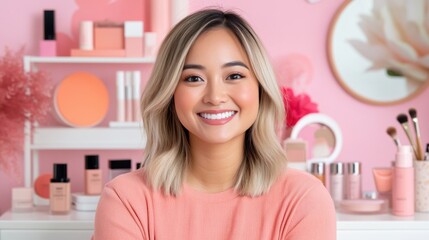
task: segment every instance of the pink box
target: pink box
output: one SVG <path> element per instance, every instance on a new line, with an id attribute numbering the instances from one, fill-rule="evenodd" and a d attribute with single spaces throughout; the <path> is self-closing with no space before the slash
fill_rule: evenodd
<path id="1" fill-rule="evenodd" d="M 124 29 L 123 25 L 105 25 L 97 24 L 94 29 L 94 48 L 97 49 L 109 49 L 107 50 L 116 49 L 124 49 Z"/>
<path id="2" fill-rule="evenodd" d="M 137 37 L 129 37 L 125 39 L 125 44 L 126 56 L 129 57 L 142 57 L 143 55 L 143 38 Z"/>

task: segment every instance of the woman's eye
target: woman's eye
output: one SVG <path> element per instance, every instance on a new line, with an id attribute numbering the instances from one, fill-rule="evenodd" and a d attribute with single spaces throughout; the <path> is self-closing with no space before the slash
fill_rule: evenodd
<path id="1" fill-rule="evenodd" d="M 243 78 L 244 76 L 240 74 L 236 73 L 237 74 L 232 74 L 227 77 L 228 80 L 234 80 Z"/>
<path id="2" fill-rule="evenodd" d="M 189 76 L 184 79 L 186 82 L 199 82 L 204 80 L 200 77 L 198 76 L 197 76 Z"/>

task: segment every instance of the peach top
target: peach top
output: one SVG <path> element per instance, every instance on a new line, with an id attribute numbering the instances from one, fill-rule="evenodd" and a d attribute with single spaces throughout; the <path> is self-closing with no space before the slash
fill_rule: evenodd
<path id="1" fill-rule="evenodd" d="M 299 170 L 289 169 L 279 177 L 266 194 L 256 197 L 239 196 L 233 189 L 218 193 L 206 193 L 197 191 L 185 185 L 178 197 L 166 196 L 160 191 L 153 191 L 146 183 L 142 169 L 133 172 L 121 175 L 106 184 L 97 208 L 93 240 L 109 240 L 124 239 L 131 240 L 144 239 L 169 240 L 173 239 L 186 240 L 234 239 L 259 240 L 280 239 L 301 240 L 336 240 L 336 218 L 334 206 L 329 193 L 317 178 Z"/>

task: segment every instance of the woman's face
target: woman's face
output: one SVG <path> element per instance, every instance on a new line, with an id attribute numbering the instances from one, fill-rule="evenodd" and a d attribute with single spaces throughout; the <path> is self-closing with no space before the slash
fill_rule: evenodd
<path id="1" fill-rule="evenodd" d="M 189 132 L 189 136 L 198 142 L 211 143 L 226 143 L 236 140 L 243 141 L 245 132 L 255 122 L 259 107 L 259 99 L 258 82 L 251 69 L 249 61 L 237 38 L 228 30 L 224 28 L 215 28 L 199 36 L 187 55 L 181 77 L 174 94 L 174 100 L 176 112 L 181 123 Z"/>

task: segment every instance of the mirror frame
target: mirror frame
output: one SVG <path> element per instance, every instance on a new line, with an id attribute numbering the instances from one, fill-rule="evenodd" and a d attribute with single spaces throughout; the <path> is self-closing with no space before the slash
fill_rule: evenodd
<path id="1" fill-rule="evenodd" d="M 359 94 L 350 87 L 346 82 L 340 74 L 335 63 L 333 54 L 333 47 L 334 30 L 337 24 L 339 18 L 343 12 L 349 5 L 352 1 L 360 1 L 358 0 L 345 0 L 340 6 L 337 10 L 330 24 L 328 33 L 327 46 L 327 53 L 329 65 L 334 76 L 337 81 L 344 90 L 350 95 L 361 102 L 373 105 L 384 106 L 388 106 L 400 104 L 408 101 L 414 98 L 422 93 L 426 89 L 429 84 L 429 80 L 413 92 L 409 94 L 405 97 L 400 99 L 389 101 L 382 101 L 374 100 Z"/>

